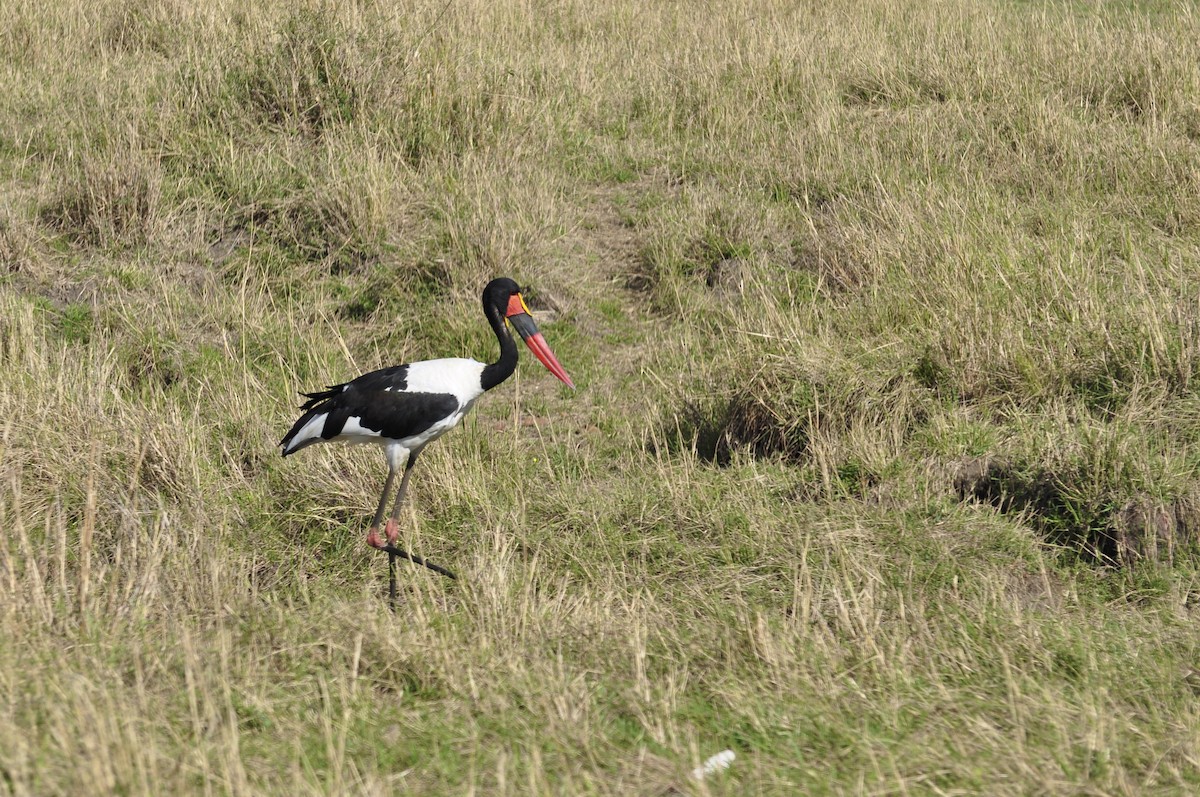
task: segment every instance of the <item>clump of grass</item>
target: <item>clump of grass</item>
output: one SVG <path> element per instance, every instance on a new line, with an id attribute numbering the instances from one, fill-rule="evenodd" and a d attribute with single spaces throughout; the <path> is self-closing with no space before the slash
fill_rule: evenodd
<path id="1" fill-rule="evenodd" d="M 174 53 L 180 37 L 176 31 L 181 18 L 186 17 L 186 8 L 174 2 L 160 2 L 149 0 L 123 0 L 106 9 L 109 18 L 99 26 L 99 41 L 103 50 L 122 51 L 137 55 L 168 57 Z"/>
<path id="2" fill-rule="evenodd" d="M 854 292 L 869 289 L 882 277 L 882 269 L 878 258 L 873 256 L 870 244 L 886 232 L 870 203 L 869 192 L 849 194 L 838 191 L 829 191 L 819 184 L 805 183 L 791 190 L 794 200 L 803 211 L 791 245 L 790 267 L 811 275 L 818 290 L 827 293 Z"/>
<path id="3" fill-rule="evenodd" d="M 76 244 L 107 249 L 144 246 L 158 238 L 164 228 L 163 171 L 156 155 L 134 142 L 115 142 L 112 146 L 86 151 L 68 165 L 40 211 L 41 221 Z"/>
<path id="4" fill-rule="evenodd" d="M 1105 423 L 1074 428 L 1052 443 L 1038 437 L 1040 422 L 1029 429 L 1024 440 L 1010 442 L 1007 453 L 964 458 L 954 478 L 959 498 L 986 501 L 1001 511 L 1025 515 L 1050 542 L 1098 563 L 1131 565 L 1143 559 L 1156 562 L 1161 547 L 1164 562 L 1192 544 L 1195 523 L 1189 510 L 1194 483 L 1187 474 L 1189 469 L 1172 449 L 1173 435 L 1166 429 L 1151 430 L 1141 418 L 1148 408 L 1140 403 L 1124 407 L 1120 414 Z"/>
<path id="5" fill-rule="evenodd" d="M 231 90 L 262 124 L 281 128 L 285 131 L 318 136 L 331 127 L 351 122 L 358 118 L 371 100 L 372 80 L 370 44 L 363 33 L 348 26 L 343 16 L 326 7 L 296 9 L 281 25 L 276 36 L 264 43 L 262 50 L 253 55 L 249 67 L 235 69 L 228 77 Z"/>
<path id="6" fill-rule="evenodd" d="M 668 233 L 651 237 L 643 254 L 645 269 L 644 281 L 665 295 L 674 289 L 679 281 L 695 281 L 711 289 L 721 281 L 723 272 L 727 273 L 739 261 L 749 258 L 753 251 L 744 221 L 737 219 L 727 209 L 715 208 L 708 211 L 686 231 L 673 229 Z M 694 206 L 683 212 L 689 216 L 698 211 Z"/>
<path id="7" fill-rule="evenodd" d="M 702 459 L 728 466 L 739 453 L 788 461 L 816 480 L 813 494 L 836 492 L 849 483 L 877 482 L 879 474 L 889 469 L 892 461 L 920 435 L 927 419 L 936 411 L 936 396 L 908 374 L 893 372 L 871 353 L 847 360 L 810 342 L 755 339 L 743 334 L 734 338 L 744 347 L 738 358 L 741 368 L 731 362 L 683 383 L 693 397 L 679 399 L 686 409 L 683 414 L 673 413 L 666 423 L 671 437 L 696 452 Z M 763 363 L 780 363 L 787 367 L 763 367 Z"/>
<path id="8" fill-rule="evenodd" d="M 36 270 L 37 252 L 35 226 L 6 204 L 0 211 L 0 270 L 9 275 L 13 275 Z"/>

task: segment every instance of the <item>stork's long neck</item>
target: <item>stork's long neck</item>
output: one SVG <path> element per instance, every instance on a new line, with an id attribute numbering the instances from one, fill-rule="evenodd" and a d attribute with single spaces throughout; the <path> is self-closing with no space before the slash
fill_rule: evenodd
<path id="1" fill-rule="evenodd" d="M 515 370 L 518 358 L 518 350 L 505 322 L 501 312 L 497 307 L 485 305 L 485 313 L 500 345 L 500 356 L 496 361 L 484 367 L 481 378 L 481 387 L 486 391 L 495 387 L 510 377 Z"/>

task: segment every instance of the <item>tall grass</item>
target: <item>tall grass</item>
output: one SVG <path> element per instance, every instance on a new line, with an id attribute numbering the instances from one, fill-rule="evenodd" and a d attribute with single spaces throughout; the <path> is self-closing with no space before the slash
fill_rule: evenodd
<path id="1" fill-rule="evenodd" d="M 0 6 L 0 793 L 491 794 L 1191 793 L 1200 779 L 1196 611 L 1200 170 L 1200 20 L 1189 9 L 1163 4 L 787 3 L 479 2 L 187 4 L 160 0 L 14 1 Z M 386 364 L 439 356 L 495 356 L 477 294 L 497 274 L 515 277 L 580 391 L 568 393 L 530 363 L 421 459 L 404 519 L 404 544 L 461 574 L 454 585 L 409 568 L 398 613 L 386 611 L 384 561 L 361 543 L 384 466 L 378 452 L 329 446 L 283 461 L 273 446 L 294 416 L 295 393 Z M 697 782 L 691 769 L 726 747 L 738 755 L 728 771 Z"/>

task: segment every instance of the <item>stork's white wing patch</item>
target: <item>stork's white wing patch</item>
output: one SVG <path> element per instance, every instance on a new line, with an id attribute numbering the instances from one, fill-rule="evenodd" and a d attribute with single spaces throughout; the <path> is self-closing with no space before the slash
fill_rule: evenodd
<path id="1" fill-rule="evenodd" d="M 316 415 L 312 418 L 293 436 L 285 453 L 295 450 L 306 442 L 320 437 L 329 413 L 321 413 Z"/>
<path id="2" fill-rule="evenodd" d="M 338 437 L 373 437 L 377 438 L 381 435 L 380 431 L 367 428 L 361 425 L 361 418 L 354 416 L 350 416 L 346 421 Z"/>

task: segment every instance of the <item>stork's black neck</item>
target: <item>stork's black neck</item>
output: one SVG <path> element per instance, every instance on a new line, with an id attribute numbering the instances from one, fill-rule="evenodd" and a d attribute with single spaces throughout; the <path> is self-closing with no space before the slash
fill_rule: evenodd
<path id="1" fill-rule="evenodd" d="M 495 333 L 500 346 L 500 356 L 496 361 L 485 366 L 482 372 L 481 383 L 483 390 L 487 391 L 502 383 L 512 375 L 516 368 L 518 357 L 518 350 L 505 322 L 502 311 L 494 305 L 486 302 L 485 297 L 485 313 Z"/>

